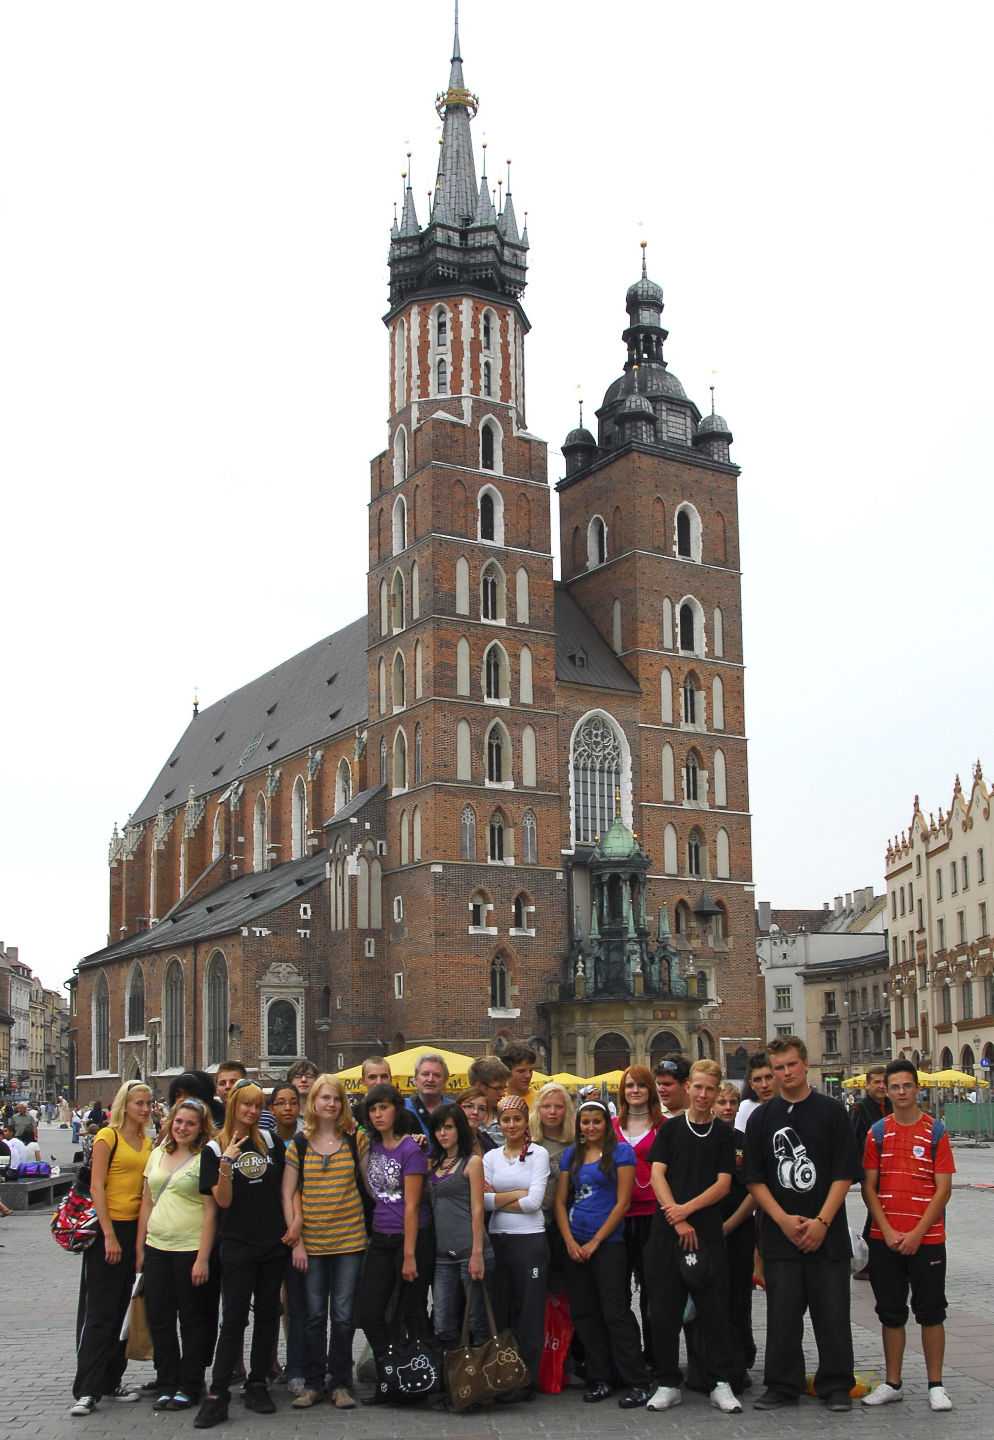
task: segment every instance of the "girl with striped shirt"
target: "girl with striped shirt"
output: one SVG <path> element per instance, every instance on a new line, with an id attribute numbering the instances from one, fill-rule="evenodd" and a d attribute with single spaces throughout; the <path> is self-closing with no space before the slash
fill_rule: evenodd
<path id="1" fill-rule="evenodd" d="M 294 1408 L 308 1408 L 323 1399 L 326 1368 L 330 1373 L 331 1399 L 337 1408 L 355 1408 L 351 1393 L 354 1302 L 367 1240 L 358 1167 L 368 1153 L 369 1141 L 361 1131 L 353 1135 L 354 1123 L 342 1081 L 329 1074 L 319 1075 L 307 1095 L 303 1132 L 287 1145 L 282 1199 L 289 1232 L 293 1239 L 292 1262 L 295 1269 L 304 1274 L 307 1312 L 304 1354 L 304 1388 L 292 1403 Z M 331 1312 L 330 1345 L 328 1337 L 329 1303 Z"/>

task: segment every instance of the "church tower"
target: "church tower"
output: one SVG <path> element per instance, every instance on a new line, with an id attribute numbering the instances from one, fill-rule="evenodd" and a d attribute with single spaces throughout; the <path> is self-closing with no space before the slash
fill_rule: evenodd
<path id="1" fill-rule="evenodd" d="M 598 438 L 580 425 L 563 444 L 566 474 L 559 483 L 562 568 L 565 587 L 639 683 L 638 739 L 631 752 L 631 815 L 624 816 L 652 863 L 646 889 L 646 925 L 675 946 L 691 998 L 722 1001 L 722 1012 L 701 1010 L 703 1023 L 720 1031 L 726 1056 L 756 1032 L 751 953 L 753 897 L 744 702 L 737 494 L 738 467 L 729 460 L 730 431 L 719 414 L 702 415 L 664 359 L 663 290 L 647 274 L 643 244 L 642 275 L 626 292 L 625 364 L 622 375 L 609 386 L 598 413 Z M 590 910 L 581 868 L 573 868 L 582 935 Z"/>
<path id="2" fill-rule="evenodd" d="M 444 127 L 437 176 L 424 226 L 419 223 L 410 174 L 390 239 L 388 446 L 372 463 L 368 593 L 369 776 L 387 786 L 383 942 L 395 1000 L 382 1032 L 394 1036 L 444 1034 L 455 1044 L 488 1041 L 502 1021 L 533 1011 L 542 972 L 555 963 L 554 949 L 535 966 L 533 910 L 548 889 L 559 833 L 556 763 L 554 609 L 546 446 L 526 429 L 524 346 L 529 324 L 520 302 L 526 283 L 527 234 L 519 231 L 508 181 L 502 204 L 495 208 L 485 167 L 478 184 L 470 128 L 478 103 L 464 81 L 457 13 L 448 87 L 435 102 Z"/>

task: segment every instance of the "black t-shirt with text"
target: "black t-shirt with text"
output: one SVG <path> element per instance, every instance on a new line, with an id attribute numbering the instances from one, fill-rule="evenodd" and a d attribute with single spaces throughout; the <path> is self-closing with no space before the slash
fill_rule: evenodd
<path id="1" fill-rule="evenodd" d="M 745 1183 L 764 1183 L 786 1214 L 817 1217 L 834 1181 L 862 1182 L 863 1176 L 855 1135 L 842 1103 L 813 1090 L 804 1099 L 793 1103 L 778 1095 L 755 1111 L 747 1121 L 744 1166 Z M 836 1213 L 817 1253 L 829 1259 L 844 1259 L 852 1255 L 844 1204 Z M 762 1227 L 762 1252 L 765 1258 L 799 1258 L 803 1254 L 768 1217 Z"/>
<path id="2" fill-rule="evenodd" d="M 232 1166 L 232 1203 L 227 1209 L 218 1207 L 219 1229 L 222 1245 L 234 1244 L 262 1255 L 279 1250 L 286 1227 L 282 1206 L 281 1191 L 285 1152 L 282 1143 L 267 1144 L 268 1137 L 264 1132 L 262 1152 L 250 1140 L 246 1142 L 238 1159 Z M 200 1191 L 209 1194 L 219 1179 L 220 1146 L 217 1141 L 211 1141 L 202 1149 L 200 1173 Z"/>
<path id="3" fill-rule="evenodd" d="M 735 1170 L 735 1132 L 726 1122 L 716 1119 L 707 1126 L 692 1126 L 684 1113 L 661 1125 L 647 1157 L 650 1163 L 666 1164 L 666 1180 L 677 1204 L 689 1201 L 712 1186 L 720 1174 L 732 1175 Z M 722 1220 L 720 1204 L 714 1204 L 692 1214 L 686 1219 L 702 1240 L 722 1239 Z"/>

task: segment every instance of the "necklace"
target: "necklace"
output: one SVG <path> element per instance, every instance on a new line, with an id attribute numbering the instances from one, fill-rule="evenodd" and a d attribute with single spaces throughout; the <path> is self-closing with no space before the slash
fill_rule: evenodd
<path id="1" fill-rule="evenodd" d="M 694 1128 L 694 1124 L 689 1120 L 689 1112 L 685 1111 L 684 1114 L 688 1128 L 693 1136 L 699 1139 L 703 1139 L 708 1137 L 713 1129 L 714 1117 L 712 1118 L 703 1134 Z"/>

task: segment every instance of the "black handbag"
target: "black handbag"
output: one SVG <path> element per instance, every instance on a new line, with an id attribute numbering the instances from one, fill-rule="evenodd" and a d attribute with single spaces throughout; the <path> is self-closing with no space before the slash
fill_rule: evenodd
<path id="1" fill-rule="evenodd" d="M 441 1390 L 443 1386 L 443 1355 L 441 1343 L 435 1336 L 406 1330 L 400 1306 L 401 1289 L 399 1284 L 392 1300 L 394 1315 L 391 1337 L 385 1349 L 375 1355 L 377 1375 L 377 1392 L 381 1402 L 404 1403 L 422 1399 Z"/>
<path id="2" fill-rule="evenodd" d="M 483 1281 L 472 1281 L 473 1285 L 481 1285 L 490 1335 L 482 1345 L 469 1345 L 470 1303 L 471 1291 L 467 1294 L 459 1347 L 445 1351 L 444 1358 L 445 1381 L 451 1410 L 460 1411 L 475 1405 L 489 1404 L 499 1396 L 527 1386 L 532 1382 L 529 1371 L 520 1355 L 516 1339 L 510 1330 L 498 1332 L 487 1288 Z"/>

